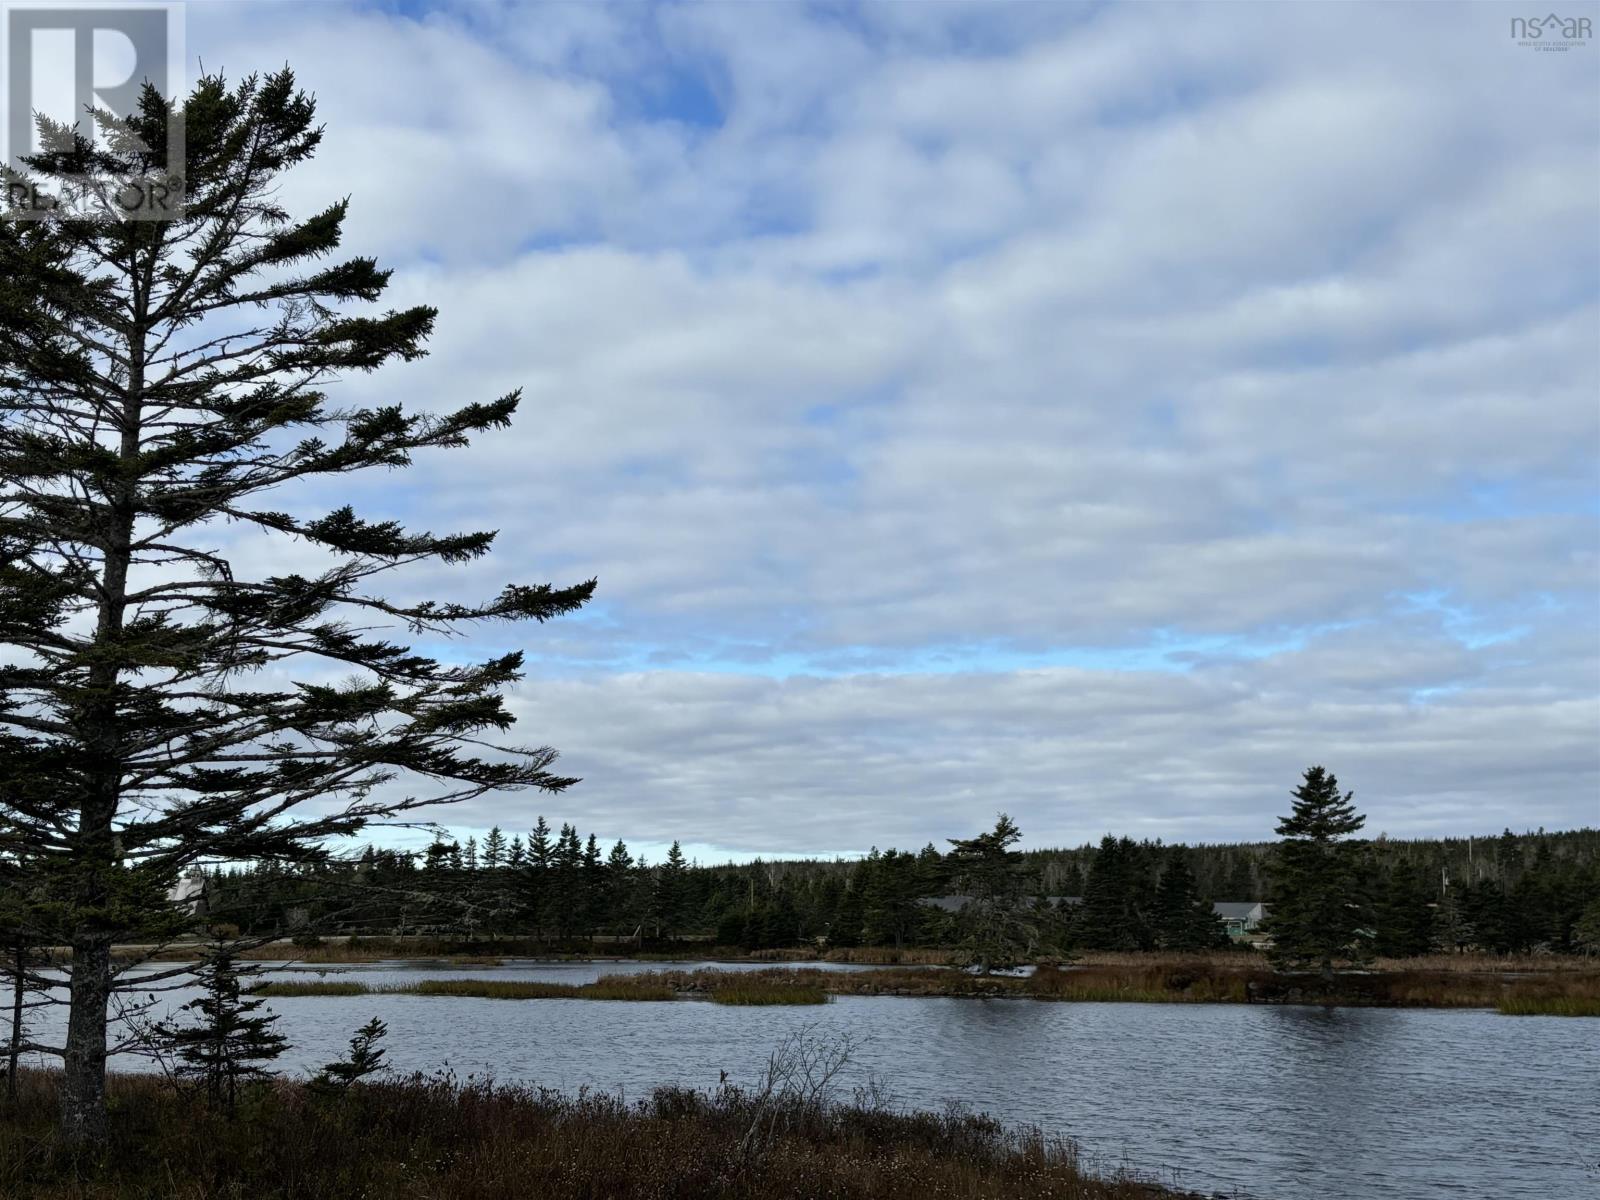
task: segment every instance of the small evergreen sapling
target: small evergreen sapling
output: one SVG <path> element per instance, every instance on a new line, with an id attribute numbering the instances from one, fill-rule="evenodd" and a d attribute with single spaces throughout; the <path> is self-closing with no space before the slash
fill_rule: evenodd
<path id="1" fill-rule="evenodd" d="M 192 1025 L 178 1026 L 166 1022 L 156 1025 L 158 1038 L 176 1054 L 176 1077 L 202 1088 L 210 1105 L 232 1115 L 241 1083 L 268 1078 L 274 1073 L 264 1066 L 281 1055 L 289 1044 L 275 1029 L 277 1014 L 262 1011 L 265 1002 L 254 995 L 262 985 L 251 982 L 262 972 L 260 967 L 238 965 L 223 943 L 211 946 L 198 973 L 202 994 L 181 1008 L 199 1018 Z"/>
<path id="2" fill-rule="evenodd" d="M 380 1019 L 375 1017 L 359 1029 L 350 1042 L 350 1049 L 346 1057 L 326 1064 L 309 1085 L 315 1093 L 329 1095 L 341 1095 L 353 1085 L 368 1076 L 388 1069 L 382 1063 L 387 1051 L 377 1045 L 387 1035 L 387 1025 Z"/>

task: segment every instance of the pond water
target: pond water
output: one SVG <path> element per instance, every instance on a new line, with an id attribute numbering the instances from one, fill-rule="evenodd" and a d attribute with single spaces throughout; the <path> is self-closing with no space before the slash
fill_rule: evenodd
<path id="1" fill-rule="evenodd" d="M 1270 1200 L 1482 1198 L 1544 1200 L 1600 1199 L 1600 1020 L 1505 1016 L 1486 1011 L 1332 1009 L 1292 1006 L 1106 1004 L 937 998 L 841 997 L 823 1007 L 741 1008 L 698 1002 L 509 1001 L 381 995 L 271 1000 L 294 1047 L 283 1066 L 308 1070 L 341 1054 L 355 1028 L 375 1015 L 389 1023 L 388 1061 L 400 1071 L 439 1071 L 574 1090 L 584 1086 L 638 1096 L 663 1083 L 714 1089 L 724 1069 L 733 1081 L 751 1082 L 782 1037 L 803 1025 L 853 1035 L 857 1052 L 845 1086 L 877 1079 L 901 1105 L 938 1109 L 949 1102 L 1072 1137 L 1093 1166 L 1130 1167 L 1191 1188 Z M 604 974 L 662 969 L 649 963 L 512 963 L 498 968 L 408 963 L 292 968 L 297 979 L 319 974 L 380 984 L 437 976 L 588 982 Z M 41 1022 L 43 1034 L 63 1022 L 58 1012 Z"/>

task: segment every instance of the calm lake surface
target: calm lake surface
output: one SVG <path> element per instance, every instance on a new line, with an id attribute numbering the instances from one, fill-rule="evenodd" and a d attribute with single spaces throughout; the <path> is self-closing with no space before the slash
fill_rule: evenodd
<path id="1" fill-rule="evenodd" d="M 738 1008 L 695 1002 L 504 1001 L 400 996 L 272 999 L 293 1049 L 284 1069 L 312 1068 L 342 1054 L 354 1029 L 376 1014 L 389 1023 L 388 1060 L 398 1070 L 477 1075 L 574 1091 L 584 1086 L 636 1097 L 663 1083 L 713 1089 L 724 1069 L 733 1081 L 751 1082 L 785 1033 L 809 1023 L 856 1038 L 856 1061 L 845 1087 L 875 1078 L 904 1106 L 939 1108 L 952 1101 L 1012 1123 L 1031 1123 L 1078 1140 L 1089 1163 L 1104 1168 L 1124 1165 L 1194 1189 L 1268 1200 L 1429 1200 L 1436 1198 L 1570 1200 L 1600 1196 L 1600 1020 L 1505 1016 L 1485 1011 L 1330 1009 L 1290 1006 L 1104 1004 L 932 998 L 842 997 L 821 1008 Z M 292 968 L 294 978 L 339 977 L 380 984 L 434 976 L 589 982 L 603 974 L 662 969 L 663 963 L 514 963 L 495 968 L 408 963 Z M 40 1023 L 47 1034 L 65 1022 L 56 1014 Z"/>

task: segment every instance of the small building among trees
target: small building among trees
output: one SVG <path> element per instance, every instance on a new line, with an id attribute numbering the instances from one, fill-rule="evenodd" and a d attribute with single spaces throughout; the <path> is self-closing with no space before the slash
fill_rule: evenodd
<path id="1" fill-rule="evenodd" d="M 1265 918 L 1269 906 L 1260 901 L 1223 901 L 1213 903 L 1213 909 L 1222 921 L 1229 937 L 1235 940 L 1246 940 L 1256 934 L 1258 927 Z"/>

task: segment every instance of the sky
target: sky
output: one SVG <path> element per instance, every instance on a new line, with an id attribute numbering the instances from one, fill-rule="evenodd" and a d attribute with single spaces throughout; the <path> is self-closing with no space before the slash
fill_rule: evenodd
<path id="1" fill-rule="evenodd" d="M 189 3 L 189 71 L 294 69 L 328 125 L 321 155 L 285 181 L 284 201 L 302 213 L 349 194 L 348 248 L 395 267 L 391 301 L 440 306 L 430 357 L 343 384 L 344 395 L 438 409 L 525 389 L 513 430 L 350 487 L 360 508 L 428 527 L 500 529 L 492 557 L 403 584 L 440 595 L 490 595 L 505 581 L 600 582 L 588 611 L 539 628 L 486 628 L 438 650 L 469 657 L 520 647 L 530 670 L 513 697 L 520 739 L 559 747 L 572 792 L 489 797 L 439 816 L 457 834 L 526 830 L 538 812 L 656 855 L 676 837 L 701 859 L 861 852 L 970 835 L 1009 811 L 1032 846 L 1076 844 L 1110 833 L 1188 841 L 1267 840 L 1303 768 L 1321 762 L 1354 791 L 1372 833 L 1419 836 L 1600 824 L 1600 43 L 1550 53 L 1517 44 L 1508 28 L 1535 6 L 945 3 Z"/>

